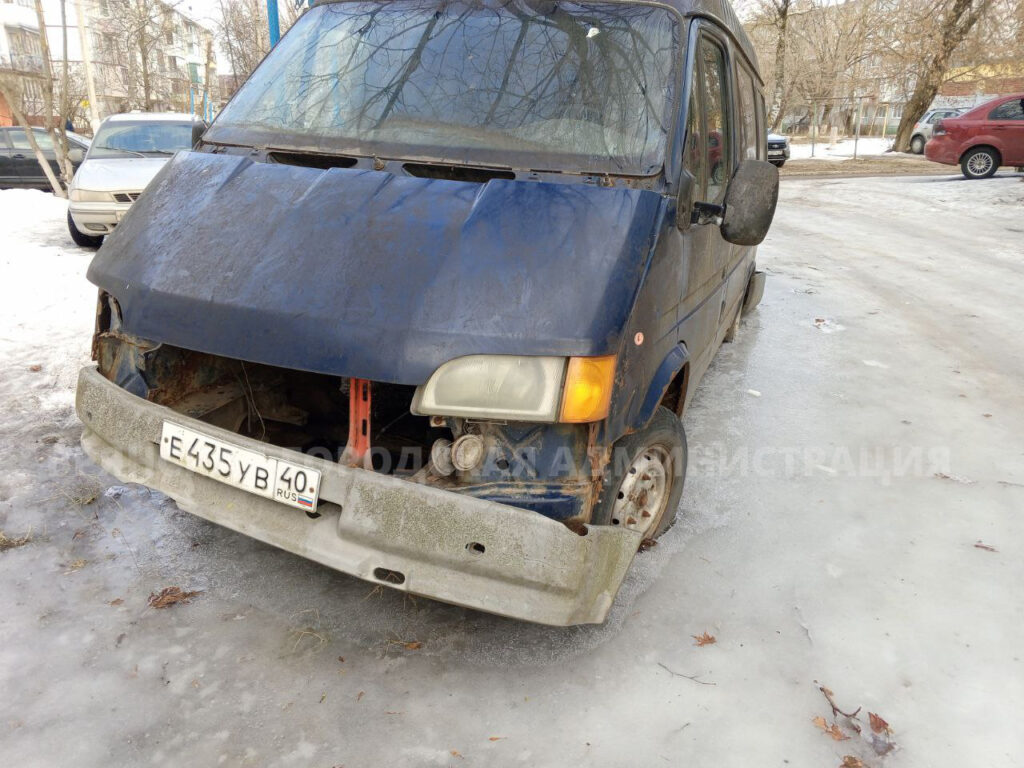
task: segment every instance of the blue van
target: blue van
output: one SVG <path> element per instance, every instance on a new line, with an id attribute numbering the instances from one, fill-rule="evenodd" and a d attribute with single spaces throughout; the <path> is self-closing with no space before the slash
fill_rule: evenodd
<path id="1" fill-rule="evenodd" d="M 100 289 L 93 365 L 81 371 L 77 399 L 86 453 L 115 476 L 158 488 L 191 513 L 371 582 L 494 613 L 554 625 L 602 622 L 639 547 L 671 527 L 682 495 L 688 454 L 681 416 L 721 342 L 731 340 L 764 291 L 754 254 L 774 215 L 779 175 L 767 161 L 763 87 L 750 43 L 728 4 L 720 0 L 570 3 L 535 0 L 325 0 L 304 13 L 235 95 L 194 148 L 170 159 L 97 254 L 87 275 Z"/>

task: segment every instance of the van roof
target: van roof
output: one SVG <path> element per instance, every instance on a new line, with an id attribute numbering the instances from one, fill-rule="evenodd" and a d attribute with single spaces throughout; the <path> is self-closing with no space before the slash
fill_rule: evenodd
<path id="1" fill-rule="evenodd" d="M 685 16 L 698 16 L 708 18 L 716 22 L 728 32 L 750 63 L 756 76 L 763 82 L 759 70 L 757 58 L 752 44 L 741 24 L 729 0 L 653 0 L 653 4 L 660 4 L 673 8 Z M 316 5 L 343 2 L 353 2 L 358 0 L 316 0 Z M 632 0 L 598 0 L 599 2 L 618 3 L 626 5 L 633 4 Z"/>

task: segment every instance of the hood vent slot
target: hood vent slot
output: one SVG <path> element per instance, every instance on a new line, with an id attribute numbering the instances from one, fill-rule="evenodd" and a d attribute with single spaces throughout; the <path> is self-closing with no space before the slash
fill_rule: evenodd
<path id="1" fill-rule="evenodd" d="M 351 168 L 358 163 L 357 158 L 340 155 L 329 155 L 302 153 L 270 152 L 267 157 L 274 163 L 319 169 L 342 168 Z"/>
<path id="2" fill-rule="evenodd" d="M 514 171 L 499 169 L 492 169 L 461 166 L 413 163 L 405 163 L 402 167 L 405 172 L 414 177 L 450 180 L 484 184 L 493 179 L 516 179 Z"/>

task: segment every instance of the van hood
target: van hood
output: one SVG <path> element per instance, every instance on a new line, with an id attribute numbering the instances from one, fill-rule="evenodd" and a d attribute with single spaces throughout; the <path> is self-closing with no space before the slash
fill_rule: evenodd
<path id="1" fill-rule="evenodd" d="M 168 161 L 168 158 L 104 158 L 86 159 L 77 169 L 74 179 L 74 187 L 81 189 L 110 192 L 141 192 Z"/>
<path id="2" fill-rule="evenodd" d="M 404 384 L 422 384 L 444 361 L 469 354 L 598 355 L 616 352 L 667 204 L 655 191 L 495 179 L 485 184 L 411 177 L 351 169 L 322 170 L 258 162 L 242 157 L 181 151 L 166 166 L 97 253 L 88 271 L 89 280 L 118 299 L 125 331 L 147 339 L 207 353 L 293 369 Z"/>

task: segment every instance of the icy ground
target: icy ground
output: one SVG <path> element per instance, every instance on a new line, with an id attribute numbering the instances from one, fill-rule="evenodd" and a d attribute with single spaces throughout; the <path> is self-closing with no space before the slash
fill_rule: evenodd
<path id="1" fill-rule="evenodd" d="M 1010 176 L 972 183 L 953 177 L 784 181 L 776 224 L 758 259 L 770 275 L 763 306 L 746 320 L 738 343 L 724 347 L 686 415 L 692 462 L 678 525 L 650 552 L 639 555 L 607 625 L 560 630 L 527 625 L 384 591 L 190 517 L 142 487 L 123 487 L 82 457 L 72 405 L 75 368 L 87 360 L 95 293 L 83 278 L 91 254 L 69 243 L 61 201 L 36 192 L 0 191 L 0 531 L 23 546 L 0 551 L 0 765 L 7 766 L 480 766 L 838 766 L 843 763 L 881 768 L 1022 765 L 1024 699 L 1024 516 L 1024 343 L 1024 183 Z M 164 611 L 146 607 L 148 595 L 170 585 L 203 593 Z M 886 720 L 892 734 L 871 732 L 869 711 Z M 831 688 L 836 706 L 857 718 L 834 714 L 818 684 Z M 717 642 L 695 645 L 704 632 Z"/>
<path id="2" fill-rule="evenodd" d="M 814 145 L 814 157 L 818 159 L 827 159 L 840 161 L 853 158 L 855 141 L 853 137 L 839 139 L 835 144 L 831 144 L 829 136 L 821 135 Z M 861 137 L 857 143 L 857 157 L 861 158 L 886 154 L 892 146 L 892 140 L 879 137 Z M 802 140 L 799 144 L 791 142 L 791 159 L 806 159 L 811 158 L 812 145 L 808 140 L 805 144 Z M 903 153 L 896 153 L 896 157 L 920 157 Z"/>

